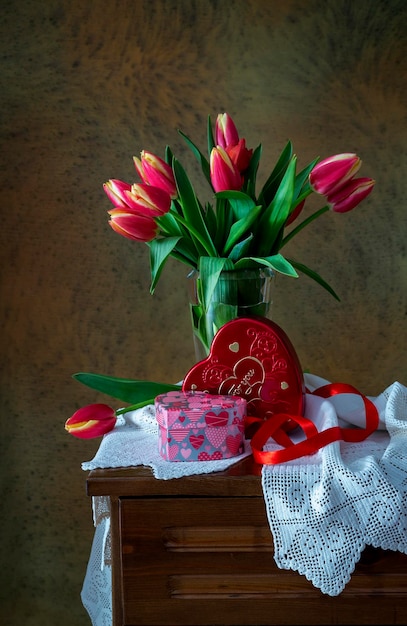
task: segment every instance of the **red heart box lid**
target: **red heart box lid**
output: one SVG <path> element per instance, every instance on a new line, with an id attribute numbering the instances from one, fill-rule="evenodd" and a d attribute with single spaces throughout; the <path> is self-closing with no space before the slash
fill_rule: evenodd
<path id="1" fill-rule="evenodd" d="M 302 369 L 292 344 L 285 332 L 275 323 L 265 318 L 255 317 L 251 318 L 238 318 L 227 323 L 219 329 L 212 342 L 209 356 L 192 367 L 183 379 L 182 391 L 196 390 L 214 394 L 242 396 L 247 402 L 248 414 L 265 420 L 278 413 L 303 415 L 305 399 L 305 388 Z"/>

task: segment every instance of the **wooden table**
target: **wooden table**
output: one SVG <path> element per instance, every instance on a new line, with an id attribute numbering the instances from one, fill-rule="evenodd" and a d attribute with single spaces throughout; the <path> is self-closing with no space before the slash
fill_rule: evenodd
<path id="1" fill-rule="evenodd" d="M 112 559 L 112 598 L 114 626 L 163 625 L 173 626 L 224 625 L 238 626 L 350 624 L 407 624 L 407 555 L 367 547 L 351 579 L 340 596 L 330 597 L 323 594 L 298 573 L 278 569 L 273 559 L 273 542 L 267 519 L 260 478 L 261 468 L 249 457 L 223 472 L 158 481 L 146 467 L 90 471 L 87 481 L 87 491 L 90 496 L 109 496 L 111 507 Z"/>

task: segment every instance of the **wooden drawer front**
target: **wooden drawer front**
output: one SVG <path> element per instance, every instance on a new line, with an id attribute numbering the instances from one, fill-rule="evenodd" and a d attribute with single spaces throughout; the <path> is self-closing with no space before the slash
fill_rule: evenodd
<path id="1" fill-rule="evenodd" d="M 294 572 L 279 570 L 274 561 L 272 540 L 262 498 L 187 498 L 121 499 L 120 504 L 123 625 L 199 626 L 217 625 L 328 624 L 407 624 L 407 558 L 401 554 L 372 551 L 359 564 L 351 582 L 340 596 L 333 598 L 324 595 L 302 576 Z"/>

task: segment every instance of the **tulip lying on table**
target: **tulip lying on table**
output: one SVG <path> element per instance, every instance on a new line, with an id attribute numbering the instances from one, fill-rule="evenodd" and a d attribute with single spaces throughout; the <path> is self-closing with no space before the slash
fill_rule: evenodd
<path id="1" fill-rule="evenodd" d="M 116 411 L 106 404 L 92 404 L 81 408 L 74 413 L 65 423 L 65 429 L 74 436 L 80 438 L 93 438 L 101 436 L 113 430 L 116 423 Z"/>
<path id="2" fill-rule="evenodd" d="M 133 411 L 153 403 L 156 396 L 171 391 L 178 391 L 182 388 L 180 384 L 170 384 L 120 378 L 91 373 L 81 372 L 72 375 L 76 380 L 91 388 L 131 404 L 125 407 L 116 410 L 105 404 L 91 404 L 77 410 L 65 423 L 65 429 L 74 436 L 80 438 L 93 438 L 101 436 L 111 431 L 115 427 L 117 416 Z"/>

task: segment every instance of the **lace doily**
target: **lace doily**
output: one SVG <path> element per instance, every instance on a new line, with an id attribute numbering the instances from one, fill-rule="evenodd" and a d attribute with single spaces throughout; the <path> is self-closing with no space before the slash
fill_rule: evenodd
<path id="1" fill-rule="evenodd" d="M 110 509 L 108 497 L 103 496 L 92 499 L 95 529 L 90 556 L 81 593 L 81 600 L 91 619 L 93 626 L 112 626 L 112 584 L 111 561 L 110 532 Z"/>
<path id="2" fill-rule="evenodd" d="M 407 448 L 407 388 L 396 382 L 377 399 L 388 431 L 377 431 L 362 444 L 333 443 L 320 450 L 314 455 L 279 465 L 262 466 L 262 484 L 269 524 L 274 540 L 276 564 L 282 569 L 291 569 L 303 575 L 324 593 L 333 596 L 339 595 L 349 581 L 362 552 L 366 545 L 407 553 L 407 458 L 405 452 Z M 334 426 L 339 422 L 333 403 L 307 394 L 306 416 L 317 420 L 323 414 L 324 427 Z"/>

